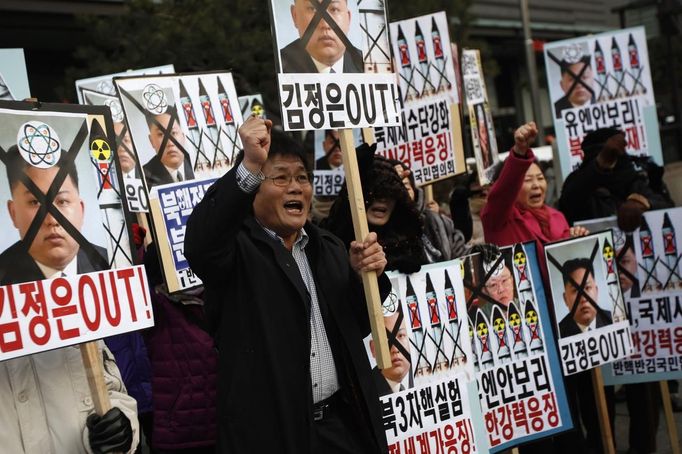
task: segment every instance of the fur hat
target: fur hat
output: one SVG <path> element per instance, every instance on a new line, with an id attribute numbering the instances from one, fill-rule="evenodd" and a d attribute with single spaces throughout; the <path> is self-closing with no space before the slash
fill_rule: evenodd
<path id="1" fill-rule="evenodd" d="M 622 134 L 622 131 L 615 127 L 611 127 L 609 128 L 601 128 L 591 132 L 586 135 L 581 143 L 581 147 L 585 155 L 585 161 L 595 158 L 602 149 L 608 139 L 618 134 Z"/>

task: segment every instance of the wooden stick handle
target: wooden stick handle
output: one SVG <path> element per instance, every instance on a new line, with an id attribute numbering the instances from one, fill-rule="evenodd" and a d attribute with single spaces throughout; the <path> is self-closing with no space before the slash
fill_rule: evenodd
<path id="1" fill-rule="evenodd" d="M 349 129 L 343 129 L 339 132 L 345 176 L 351 213 L 356 241 L 363 242 L 369 233 L 362 190 L 354 144 L 353 130 Z M 362 272 L 362 279 L 373 339 L 376 350 L 376 361 L 379 368 L 384 369 L 392 366 L 384 322 L 378 283 L 376 272 Z"/>
<path id="2" fill-rule="evenodd" d="M 612 431 L 608 409 L 606 402 L 602 372 L 600 367 L 592 368 L 592 377 L 595 399 L 597 406 L 602 443 L 605 454 L 614 454 L 616 453 L 612 435 Z"/>
<path id="3" fill-rule="evenodd" d="M 434 200 L 433 193 L 433 185 L 430 184 L 423 187 L 424 191 L 425 204 L 426 203 L 427 204 Z"/>
<path id="4" fill-rule="evenodd" d="M 79 345 L 83 362 L 86 372 L 88 382 L 94 405 L 95 410 L 98 415 L 104 415 L 111 407 L 108 391 L 105 383 L 102 359 L 96 341 L 87 342 Z"/>
<path id="5" fill-rule="evenodd" d="M 671 445 L 671 452 L 674 454 L 680 454 L 680 448 L 676 424 L 673 413 L 669 389 L 667 381 L 663 380 L 659 382 L 660 386 L 662 403 L 667 426 L 668 434 Z"/>

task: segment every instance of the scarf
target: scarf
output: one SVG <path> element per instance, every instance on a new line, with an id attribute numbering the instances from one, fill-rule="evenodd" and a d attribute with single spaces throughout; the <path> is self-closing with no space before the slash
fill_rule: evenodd
<path id="1" fill-rule="evenodd" d="M 522 214 L 528 212 L 537 220 L 540 226 L 542 232 L 545 237 L 551 240 L 550 217 L 550 211 L 544 203 L 540 208 L 525 207 L 517 203 L 517 207 L 518 207 Z"/>

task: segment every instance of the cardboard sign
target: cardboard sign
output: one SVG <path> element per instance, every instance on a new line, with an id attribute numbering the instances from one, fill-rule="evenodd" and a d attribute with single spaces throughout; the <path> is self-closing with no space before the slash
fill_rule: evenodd
<path id="1" fill-rule="evenodd" d="M 457 167 L 455 156 L 457 146 L 461 145 L 461 129 L 453 127 L 453 122 L 459 122 L 452 115 L 459 112 L 459 99 L 457 90 L 454 59 L 451 51 L 446 16 L 443 12 L 391 23 L 392 45 L 398 71 L 402 103 L 401 122 L 399 126 L 374 128 L 377 147 L 377 153 L 391 159 L 400 160 L 410 168 L 418 186 L 429 184 L 465 171 Z"/>
<path id="2" fill-rule="evenodd" d="M 118 269 L 4 286 L 0 288 L 0 361 L 85 342 L 154 326 L 150 295 L 144 266 Z"/>
<path id="3" fill-rule="evenodd" d="M 468 256 L 463 261 L 463 278 L 468 316 L 467 323 L 482 414 L 481 422 L 487 442 L 492 452 L 503 451 L 515 445 L 570 429 L 572 425 L 564 388 L 558 356 L 555 347 L 534 242 L 502 248 L 501 255 L 496 257 Z"/>
<path id="4" fill-rule="evenodd" d="M 682 280 L 680 276 L 680 261 L 682 254 L 677 247 L 676 232 L 682 230 L 682 208 L 644 212 L 644 221 L 640 228 L 628 234 L 618 230 L 615 217 L 580 223 L 591 228 L 612 228 L 614 233 L 616 256 L 620 274 L 619 278 L 632 333 L 633 354 L 626 359 L 612 363 L 604 372 L 604 381 L 608 384 L 617 384 L 682 379 L 682 291 Z"/>
<path id="5" fill-rule="evenodd" d="M 545 44 L 545 62 L 562 174 L 564 178 L 582 162 L 583 156 L 581 145 L 583 138 L 590 132 L 601 128 L 616 127 L 626 134 L 628 153 L 634 156 L 652 156 L 655 161 L 662 164 L 662 156 L 657 115 L 649 64 L 645 30 L 641 26 Z"/>
<path id="6" fill-rule="evenodd" d="M 149 75 L 160 74 L 169 74 L 174 72 L 173 64 L 156 67 L 147 68 L 84 79 L 75 81 L 79 104 L 90 105 L 103 105 L 109 107 L 114 123 L 114 128 L 116 135 L 116 148 L 124 180 L 123 189 L 126 195 L 125 199 L 128 203 L 128 210 L 134 212 L 148 212 L 147 196 L 142 178 L 142 168 L 133 149 L 129 131 L 125 122 L 125 117 L 113 78 L 123 76 Z"/>
<path id="7" fill-rule="evenodd" d="M 462 83 L 469 115 L 472 139 L 480 184 L 485 185 L 491 183 L 494 170 L 494 165 L 499 159 L 496 139 L 481 62 L 479 50 L 465 49 L 462 53 Z"/>
<path id="8" fill-rule="evenodd" d="M 568 375 L 584 371 L 625 358 L 632 353 L 632 343 L 621 290 L 619 282 L 613 236 L 611 230 L 587 236 L 563 241 L 547 245 L 545 250 L 559 338 L 559 345 L 564 373 Z"/>
<path id="9" fill-rule="evenodd" d="M 375 366 L 373 340 L 367 339 L 370 362 L 374 367 L 372 374 L 381 397 L 382 417 L 390 452 L 410 452 L 418 445 L 431 452 L 444 452 L 452 448 L 460 452 L 487 452 L 481 448 L 475 429 L 476 392 L 473 377 L 471 345 L 468 341 L 467 327 L 459 260 L 422 267 L 420 272 L 409 275 L 389 273 L 394 288 L 388 298 L 383 302 L 384 322 L 392 359 L 391 367 L 381 370 Z"/>
<path id="10" fill-rule="evenodd" d="M 270 4 L 271 20 L 278 75 L 283 126 L 285 130 L 345 129 L 399 124 L 398 89 L 391 68 L 390 50 L 383 2 L 376 0 L 353 0 L 346 2 L 322 2 L 299 0 L 292 3 L 280 0 L 272 0 Z"/>
<path id="11" fill-rule="evenodd" d="M 134 268 L 129 229 L 122 206 L 116 154 L 113 148 L 113 127 L 108 109 L 100 107 L 14 102 L 0 102 L 0 192 L 7 201 L 8 215 L 2 218 L 4 235 L 0 241 L 0 267 L 2 338 L 2 360 L 82 342 L 153 325 L 151 310 L 138 313 L 136 307 L 148 306 L 148 291 L 143 268 Z M 124 302 L 129 309 L 127 316 L 121 315 Z M 104 313 L 108 314 L 108 321 L 100 320 Z M 104 271 L 110 268 L 120 268 L 114 272 Z"/>

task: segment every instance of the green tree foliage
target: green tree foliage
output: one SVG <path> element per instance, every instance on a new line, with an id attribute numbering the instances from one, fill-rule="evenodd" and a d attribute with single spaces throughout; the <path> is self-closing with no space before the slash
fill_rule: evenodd
<path id="1" fill-rule="evenodd" d="M 79 47 L 76 52 L 77 59 L 82 62 L 82 66 L 67 70 L 68 79 L 62 89 L 65 97 L 74 98 L 74 80 L 133 69 L 173 63 L 177 72 L 220 70 L 232 70 L 239 95 L 262 93 L 266 107 L 277 105 L 275 66 L 273 53 L 267 0 L 126 0 L 126 13 L 116 16 L 98 17 L 84 16 L 79 19 L 87 29 L 90 39 L 88 43 Z"/>
<path id="2" fill-rule="evenodd" d="M 273 113 L 277 112 L 278 99 L 272 41 L 267 0 L 126 0 L 124 13 L 117 16 L 96 17 L 84 16 L 78 19 L 88 31 L 89 42 L 77 48 L 76 57 L 82 64 L 68 69 L 65 84 L 59 89 L 61 98 L 75 99 L 74 80 L 133 69 L 173 63 L 177 72 L 220 70 L 232 70 L 239 95 L 263 93 L 265 105 Z M 469 39 L 468 34 L 472 18 L 467 11 L 474 0 L 423 0 L 412 2 L 395 0 L 387 6 L 390 22 L 443 10 L 451 17 L 450 36 L 457 42 L 470 47 L 487 48 Z"/>

